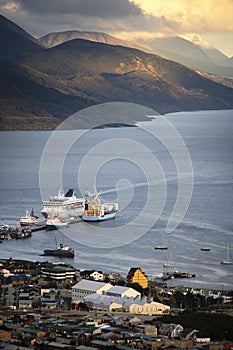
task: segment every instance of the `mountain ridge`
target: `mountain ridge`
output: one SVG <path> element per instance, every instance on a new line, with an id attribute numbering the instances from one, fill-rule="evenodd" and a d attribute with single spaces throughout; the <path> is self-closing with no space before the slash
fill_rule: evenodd
<path id="1" fill-rule="evenodd" d="M 168 113 L 187 110 L 216 109 L 233 109 L 233 89 L 229 78 L 224 86 L 224 78 L 218 79 L 188 68 L 183 65 L 154 54 L 148 53 L 134 48 L 117 45 L 113 45 L 81 39 L 74 39 L 51 48 L 46 48 L 23 32 L 21 33 L 9 20 L 9 28 L 5 19 L 3 25 L 8 36 L 0 35 L 0 44 L 2 49 L 0 53 L 0 76 L 1 80 L 0 95 L 0 128 L 5 130 L 12 129 L 52 129 L 70 115 L 82 109 L 96 104 L 108 102 L 125 102 L 139 104 L 152 109 L 159 113 Z M 124 120 L 128 124 L 134 121 L 132 116 L 132 120 Z M 83 123 L 80 119 L 80 127 L 84 127 Z"/>
<path id="2" fill-rule="evenodd" d="M 142 40 L 139 39 L 138 42 L 133 42 L 122 40 L 108 34 L 102 32 L 84 31 L 63 31 L 61 32 L 57 32 L 49 33 L 39 39 L 46 47 L 53 47 L 70 40 L 77 39 L 81 39 L 105 43 L 112 45 L 119 45 L 138 49 L 150 53 L 159 55 L 185 65 L 194 69 L 198 69 L 203 70 L 208 73 L 230 76 L 233 77 L 233 63 L 231 59 L 215 48 L 209 45 L 203 45 L 198 37 L 199 42 L 195 42 L 179 36 L 165 36 L 153 37 L 152 39 Z"/>

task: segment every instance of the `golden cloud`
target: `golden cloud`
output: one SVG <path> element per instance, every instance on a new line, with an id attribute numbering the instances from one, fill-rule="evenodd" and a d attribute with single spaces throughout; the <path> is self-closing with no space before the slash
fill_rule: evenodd
<path id="1" fill-rule="evenodd" d="M 218 31 L 233 31 L 233 23 L 232 19 L 233 7 L 233 0 L 221 0 L 223 1 L 215 0 L 194 0 L 190 1 L 186 0 L 159 0 L 155 1 L 147 0 L 135 0 L 134 2 L 140 6 L 145 12 L 152 14 L 155 16 L 165 16 L 167 20 L 172 20 L 178 22 L 180 27 L 180 32 L 195 32 Z"/>

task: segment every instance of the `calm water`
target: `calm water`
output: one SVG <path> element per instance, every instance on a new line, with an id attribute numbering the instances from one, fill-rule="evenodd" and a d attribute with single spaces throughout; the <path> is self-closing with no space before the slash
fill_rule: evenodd
<path id="1" fill-rule="evenodd" d="M 91 131 L 79 138 L 69 150 L 65 158 L 62 170 L 62 183 L 65 190 L 75 187 L 77 196 L 81 194 L 78 185 L 79 168 L 90 150 L 94 150 L 93 156 L 88 155 L 88 164 L 85 169 L 87 178 L 93 169 L 95 160 L 100 159 L 101 166 L 96 175 L 97 187 L 102 189 L 104 200 L 117 200 L 117 195 L 114 189 L 119 180 L 126 179 L 124 199 L 128 195 L 133 197 L 124 205 L 119 201 L 121 210 L 114 221 L 97 224 L 107 230 L 117 226 L 119 235 L 109 238 L 109 246 L 104 249 L 99 237 L 88 224 L 81 222 L 63 232 L 51 232 L 41 231 L 33 233 L 32 237 L 26 240 L 18 240 L 4 241 L 0 246 L 0 258 L 10 257 L 42 261 L 48 259 L 40 256 L 45 248 L 53 248 L 57 242 L 64 242 L 76 249 L 75 260 L 66 260 L 78 268 L 95 268 L 106 272 L 118 271 L 125 276 L 131 267 L 140 267 L 152 278 L 163 271 L 163 262 L 169 258 L 173 263 L 176 270 L 195 273 L 197 278 L 169 282 L 169 284 L 182 284 L 206 288 L 233 289 L 233 266 L 221 265 L 220 261 L 227 257 L 226 245 L 231 244 L 231 259 L 233 259 L 233 222 L 232 218 L 233 198 L 233 111 L 209 111 L 205 112 L 181 113 L 166 115 L 167 120 L 174 125 L 183 138 L 191 157 L 194 174 L 194 183 L 192 199 L 186 215 L 172 234 L 164 233 L 175 200 L 178 186 L 178 177 L 173 158 L 161 144 L 153 137 L 139 128 L 117 128 Z M 33 208 L 36 214 L 40 214 L 41 206 L 41 195 L 39 183 L 39 170 L 42 153 L 52 132 L 36 131 L 0 132 L 1 181 L 0 186 L 0 223 L 17 224 L 25 211 Z M 122 227 L 136 218 L 145 205 L 148 192 L 147 175 L 144 167 L 130 161 L 135 151 L 139 160 L 147 158 L 147 151 L 142 148 L 141 152 L 136 152 L 133 144 L 126 148 L 123 141 L 117 150 L 110 144 L 106 144 L 107 154 L 113 158 L 105 162 L 99 149 L 94 146 L 116 138 L 135 140 L 138 144 L 142 144 L 155 154 L 164 172 L 166 180 L 166 201 L 158 220 L 145 234 L 128 244 L 128 238 L 135 235 L 129 229 L 128 234 L 122 237 Z M 59 175 L 56 169 L 56 161 L 63 144 L 61 142 L 52 156 L 54 160 L 54 173 L 48 168 L 48 180 L 43 193 L 50 195 L 56 194 Z M 154 250 L 155 245 L 167 245 L 168 251 Z M 155 183 L 155 189 L 158 193 L 158 206 L 160 203 L 160 183 Z M 210 252 L 204 252 L 199 249 L 204 246 L 209 246 Z M 62 137 L 69 138 L 69 130 Z M 142 230 L 146 223 L 142 220 L 141 224 Z M 51 256 L 50 261 L 59 261 Z"/>

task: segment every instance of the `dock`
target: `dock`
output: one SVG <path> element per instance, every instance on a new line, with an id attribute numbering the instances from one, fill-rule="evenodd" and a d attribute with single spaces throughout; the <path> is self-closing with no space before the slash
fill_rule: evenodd
<path id="1" fill-rule="evenodd" d="M 31 237 L 31 233 L 34 232 L 47 229 L 46 228 L 46 223 L 43 221 L 38 224 L 33 226 L 34 225 L 29 226 L 17 227 L 19 226 L 13 227 L 7 227 L 7 226 L 3 229 L 0 230 L 0 239 L 1 241 L 13 239 L 27 238 Z"/>

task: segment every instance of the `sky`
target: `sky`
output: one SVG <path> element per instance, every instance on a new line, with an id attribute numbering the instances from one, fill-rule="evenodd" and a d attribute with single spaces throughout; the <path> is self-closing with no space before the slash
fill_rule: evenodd
<path id="1" fill-rule="evenodd" d="M 0 0 L 0 13 L 16 23 L 32 35 L 36 37 L 42 36 L 50 32 L 68 30 L 99 31 L 113 35 L 121 39 L 132 41 L 152 39 L 155 36 L 167 35 L 172 36 L 178 35 L 190 39 L 196 38 L 203 43 L 212 45 L 229 57 L 233 57 L 233 22 L 232 18 L 233 10 L 233 0 L 126 0 Z"/>

